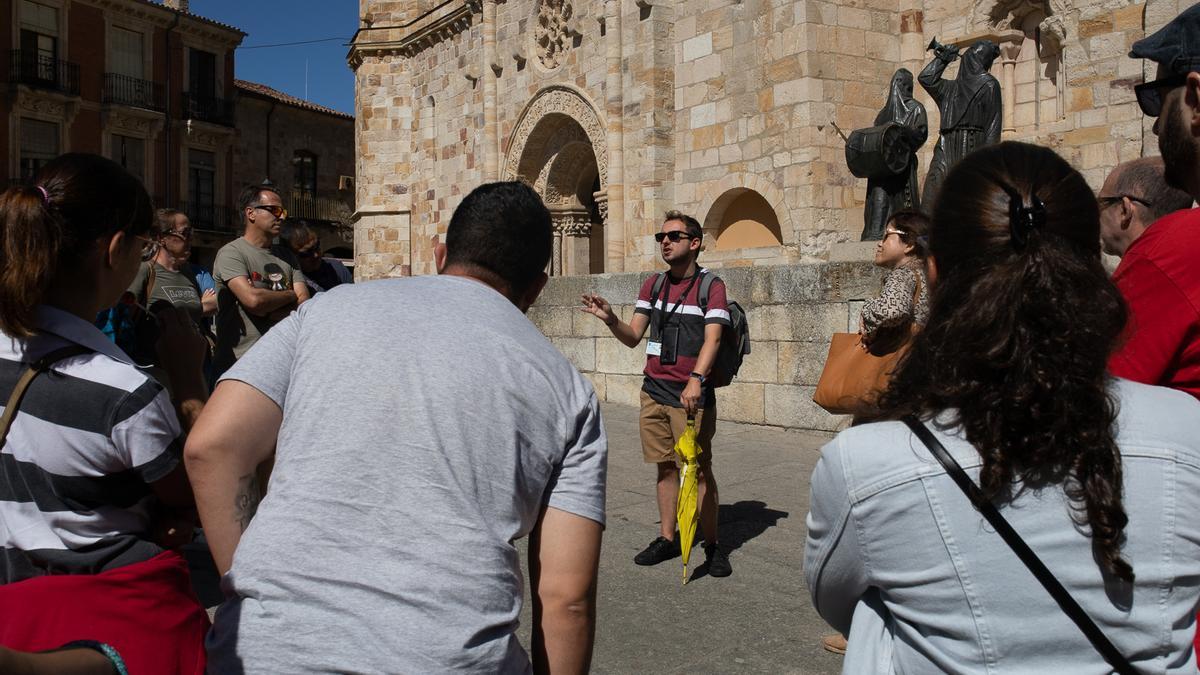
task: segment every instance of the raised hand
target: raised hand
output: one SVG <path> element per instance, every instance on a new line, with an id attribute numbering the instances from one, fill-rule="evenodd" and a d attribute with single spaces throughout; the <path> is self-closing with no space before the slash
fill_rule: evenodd
<path id="1" fill-rule="evenodd" d="M 591 314 L 599 318 L 607 325 L 611 325 L 615 321 L 616 317 L 609 302 L 599 295 L 591 294 L 585 294 L 581 296 L 582 304 L 581 311 Z"/>

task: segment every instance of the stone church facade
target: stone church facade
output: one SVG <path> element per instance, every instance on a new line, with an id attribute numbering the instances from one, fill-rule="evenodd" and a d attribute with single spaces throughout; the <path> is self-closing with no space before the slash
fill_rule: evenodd
<path id="1" fill-rule="evenodd" d="M 645 353 L 618 343 L 601 323 L 577 310 L 580 293 L 601 293 L 627 318 L 646 272 L 662 268 L 652 236 L 670 207 L 696 215 L 706 230 L 702 264 L 716 269 L 748 313 L 753 347 L 735 381 L 720 392 L 720 419 L 801 429 L 837 430 L 848 421 L 818 408 L 811 399 L 834 332 L 855 331 L 862 301 L 879 293 L 881 276 L 869 261 L 874 243 L 860 243 L 866 182 L 849 174 L 840 133 L 872 125 L 897 67 L 918 73 L 929 60 L 929 40 L 962 45 L 987 36 L 1001 47 L 992 71 L 1003 87 L 1003 137 L 1050 145 L 1082 171 L 1095 188 L 1117 162 L 1156 152 L 1156 142 L 1134 99 L 1133 88 L 1146 74 L 1144 65 L 1125 56 L 1131 43 L 1166 23 L 1188 4 L 1163 0 L 845 0 L 359 0 L 362 22 L 348 57 L 357 75 L 357 174 L 356 273 L 360 279 L 434 272 L 432 250 L 464 194 L 486 180 L 523 179 L 535 187 L 554 214 L 556 245 L 551 280 L 528 315 L 594 385 L 601 400 L 637 405 Z M 920 157 L 923 178 L 936 136 L 933 132 Z M 918 86 L 935 132 L 938 110 Z"/>
<path id="2" fill-rule="evenodd" d="M 1154 140 L 1134 101 L 1132 86 L 1143 80 L 1143 64 L 1125 57 L 1130 43 L 1162 25 L 1187 4 L 1164 0 L 1135 4 L 1117 0 L 739 0 L 360 0 L 361 24 L 348 58 L 357 75 L 357 264 L 363 278 L 432 272 L 432 247 L 464 193 L 483 181 L 520 178 L 534 185 L 553 212 L 556 226 L 555 275 L 648 270 L 657 263 L 652 235 L 669 207 L 694 214 L 706 227 L 705 263 L 711 266 L 766 265 L 837 259 L 861 233 L 865 181 L 849 175 L 838 131 L 870 126 L 897 67 L 918 73 L 928 59 L 929 39 L 962 45 L 987 36 L 1002 47 L 992 73 L 1003 83 L 1004 137 L 1044 143 L 1064 154 L 1096 187 L 1116 162 L 1154 151 Z M 918 88 L 936 130 L 937 108 Z M 932 135 L 921 155 L 922 176 L 936 136 Z"/>

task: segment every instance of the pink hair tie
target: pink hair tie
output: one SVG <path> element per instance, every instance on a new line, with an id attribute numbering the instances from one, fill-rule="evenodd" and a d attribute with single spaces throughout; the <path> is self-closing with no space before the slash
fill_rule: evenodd
<path id="1" fill-rule="evenodd" d="M 48 208 L 50 205 L 50 197 L 47 190 L 43 186 L 37 185 L 36 189 L 41 193 L 44 206 Z"/>

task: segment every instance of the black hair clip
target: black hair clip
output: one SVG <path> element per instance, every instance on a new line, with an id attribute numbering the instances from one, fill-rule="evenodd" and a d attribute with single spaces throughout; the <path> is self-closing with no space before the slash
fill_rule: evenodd
<path id="1" fill-rule="evenodd" d="M 1031 204 L 1027 206 L 1015 191 L 1009 191 L 1010 205 L 1009 209 L 1011 238 L 1014 248 L 1022 251 L 1028 243 L 1029 233 L 1036 229 L 1040 229 L 1046 224 L 1046 209 L 1044 203 L 1035 195 L 1031 195 Z"/>

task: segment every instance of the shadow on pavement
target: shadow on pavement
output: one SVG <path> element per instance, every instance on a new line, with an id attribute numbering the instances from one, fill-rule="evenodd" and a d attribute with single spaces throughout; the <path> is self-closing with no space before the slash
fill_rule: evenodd
<path id="1" fill-rule="evenodd" d="M 723 504 L 719 505 L 718 517 L 719 539 L 722 547 L 729 551 L 738 549 L 745 543 L 762 534 L 768 529 L 777 525 L 778 521 L 789 516 L 788 512 L 768 508 L 764 502 L 753 500 L 742 500 L 731 505 Z"/>
<path id="2" fill-rule="evenodd" d="M 721 548 L 729 552 L 739 549 L 743 544 L 764 533 L 768 528 L 776 526 L 780 520 L 788 517 L 790 513 L 766 507 L 765 502 L 754 500 L 742 500 L 731 505 L 723 504 L 718 507 L 718 531 Z M 689 582 L 708 575 L 708 564 L 704 562 L 697 565 L 689 580 Z M 703 557 L 703 550 L 693 551 L 693 556 L 698 554 Z"/>

